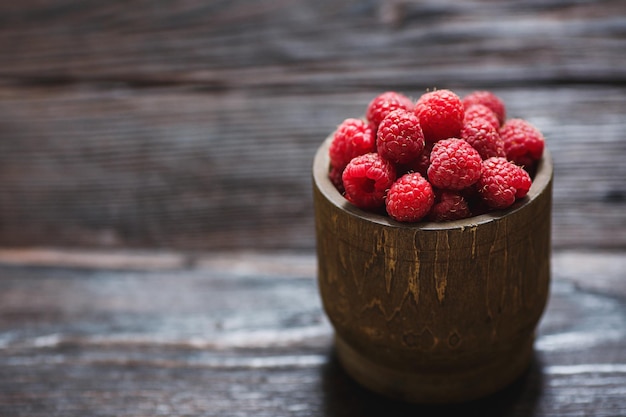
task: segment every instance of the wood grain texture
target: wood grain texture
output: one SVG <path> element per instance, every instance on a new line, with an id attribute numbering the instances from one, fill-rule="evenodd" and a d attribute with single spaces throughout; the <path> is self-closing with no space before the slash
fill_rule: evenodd
<path id="1" fill-rule="evenodd" d="M 363 3 L 355 0 L 310 2 L 302 0 L 288 2 L 275 0 L 211 3 L 180 0 L 159 4 L 139 0 L 101 3 L 67 0 L 61 3 L 47 4 L 31 1 L 2 5 L 0 56 L 4 64 L 0 73 L 11 78 L 55 83 L 82 80 L 104 81 L 113 80 L 141 84 L 201 83 L 212 89 L 280 88 L 334 91 L 376 85 L 381 88 L 456 82 L 487 83 L 518 83 L 623 80 L 623 40 L 624 6 L 620 0 L 606 0 L 589 3 L 560 0 L 539 3 L 531 0 L 506 3 L 487 1 L 448 2 L 396 0 Z"/>
<path id="2" fill-rule="evenodd" d="M 324 309 L 336 332 L 336 348 L 339 359 L 350 375 L 365 386 L 390 397 L 418 403 L 452 403 L 483 397 L 506 386 L 524 372 L 530 362 L 534 332 L 546 305 L 550 283 L 551 213 L 553 166 L 549 151 L 545 152 L 537 167 L 528 195 L 507 210 L 446 223 L 426 222 L 420 224 L 398 223 L 387 216 L 361 210 L 347 203 L 329 178 L 330 159 L 328 155 L 330 137 L 317 151 L 313 167 L 313 176 L 319 287 Z"/>
<path id="3" fill-rule="evenodd" d="M 109 253 L 83 252 L 81 267 L 66 267 L 59 261 L 0 265 L 0 414 L 14 416 L 112 416 L 179 415 L 338 416 L 439 415 L 450 412 L 489 416 L 617 416 L 626 414 L 626 292 L 621 255 L 571 251 L 554 253 L 555 264 L 570 267 L 556 269 L 548 309 L 539 327 L 532 369 L 511 387 L 489 399 L 452 407 L 419 407 L 393 402 L 367 392 L 352 381 L 338 364 L 332 349 L 332 330 L 321 308 L 315 280 L 315 256 L 307 255 L 230 253 L 191 255 L 193 267 L 140 270 L 135 268 L 112 270 L 100 266 Z M 589 260 L 598 265 L 590 279 L 580 282 L 576 274 Z M 25 250 L 21 259 L 33 258 L 38 252 Z M 70 252 L 68 258 L 75 259 L 79 252 Z M 146 259 L 150 254 L 141 252 L 136 255 Z"/>
<path id="4" fill-rule="evenodd" d="M 618 0 L 587 3 L 567 0 L 506 2 L 328 1 L 259 1 L 205 2 L 176 0 L 166 4 L 141 1 L 100 3 L 71 0 L 46 4 L 29 0 L 0 6 L 0 244 L 217 249 L 314 249 L 310 167 L 315 149 L 343 118 L 362 115 L 365 104 L 380 91 L 395 88 L 415 97 L 429 87 L 450 87 L 463 94 L 477 88 L 491 88 L 506 100 L 510 115 L 527 118 L 545 132 L 555 160 L 553 239 L 556 247 L 622 248 L 626 245 L 624 140 L 626 103 L 624 86 L 626 6 Z"/>

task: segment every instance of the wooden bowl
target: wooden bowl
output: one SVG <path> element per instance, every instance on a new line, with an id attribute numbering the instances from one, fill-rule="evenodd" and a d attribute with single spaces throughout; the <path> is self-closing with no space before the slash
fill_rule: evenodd
<path id="1" fill-rule="evenodd" d="M 385 216 L 365 212 L 348 203 L 328 179 L 330 137 L 317 151 L 313 166 L 313 179 L 318 265 L 318 284 L 325 311 L 335 329 L 336 349 L 340 361 L 347 372 L 365 387 L 393 398 L 420 403 L 444 403 L 465 401 L 488 395 L 510 384 L 526 370 L 531 360 L 535 329 L 546 305 L 550 282 L 552 162 L 548 150 L 540 161 L 529 194 L 506 210 L 452 222 L 407 224 L 396 222 Z"/>

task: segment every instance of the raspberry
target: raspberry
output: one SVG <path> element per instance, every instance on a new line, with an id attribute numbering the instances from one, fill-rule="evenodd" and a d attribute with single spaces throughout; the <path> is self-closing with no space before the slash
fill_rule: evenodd
<path id="1" fill-rule="evenodd" d="M 473 104 L 465 109 L 464 124 L 471 120 L 475 118 L 483 118 L 489 121 L 490 124 L 497 130 L 499 130 L 501 124 L 500 123 L 498 117 L 491 109 L 484 105 L 480 104 Z"/>
<path id="2" fill-rule="evenodd" d="M 399 178 L 390 188 L 386 200 L 386 210 L 390 217 L 397 221 L 404 222 L 417 222 L 426 216 L 432 207 L 434 200 L 434 192 L 429 182 L 419 173 L 408 173 Z"/>
<path id="3" fill-rule="evenodd" d="M 334 134 L 329 149 L 329 155 L 332 166 L 341 170 L 355 157 L 375 150 L 375 135 L 369 125 L 365 121 L 358 119 L 350 118 L 345 120 L 339 125 Z"/>
<path id="4" fill-rule="evenodd" d="M 502 157 L 506 156 L 504 149 L 504 144 L 497 129 L 486 119 L 481 117 L 476 117 L 465 122 L 461 132 L 461 137 L 477 150 L 483 160 L 492 157 L 497 156 Z"/>
<path id="5" fill-rule="evenodd" d="M 329 174 L 329 178 L 331 182 L 339 192 L 343 194 L 345 191 L 342 180 L 343 168 L 339 168 L 332 166 L 330 168 Z"/>
<path id="6" fill-rule="evenodd" d="M 543 152 L 545 140 L 541 132 L 528 122 L 522 119 L 510 119 L 500 128 L 500 135 L 503 141 L 507 159 L 516 163 L 517 165 L 531 167 L 535 161 L 540 159 Z"/>
<path id="7" fill-rule="evenodd" d="M 467 203 L 472 216 L 475 216 L 487 213 L 491 211 L 491 209 L 486 203 L 478 191 L 477 186 L 477 182 L 471 186 L 465 189 L 458 192 L 464 199 Z"/>
<path id="8" fill-rule="evenodd" d="M 429 220 L 438 222 L 456 220 L 466 218 L 472 216 L 467 202 L 463 196 L 453 191 L 437 190 L 435 193 L 435 202 L 428 216 Z"/>
<path id="9" fill-rule="evenodd" d="M 414 105 L 408 97 L 396 92 L 388 91 L 377 96 L 368 105 L 365 119 L 347 119 L 338 126 L 332 138 L 329 148 L 330 164 L 327 177 L 349 202 L 360 208 L 381 214 L 386 210 L 389 217 L 402 222 L 416 222 L 426 218 L 432 221 L 445 221 L 461 219 L 508 207 L 528 193 L 532 182 L 530 175 L 537 166 L 536 161 L 541 158 L 545 144 L 544 136 L 531 124 L 521 119 L 505 120 L 506 113 L 504 103 L 491 91 L 475 91 L 461 99 L 450 90 L 436 90 L 422 95 Z"/>
<path id="10" fill-rule="evenodd" d="M 432 149 L 430 156 L 430 161 L 431 165 L 428 169 L 428 177 L 433 186 L 444 189 L 453 190 L 461 190 L 470 186 L 476 182 L 480 177 L 482 160 L 479 153 L 468 143 L 465 140 L 454 138 L 438 141 Z"/>
<path id="11" fill-rule="evenodd" d="M 372 125 L 377 127 L 388 114 L 393 111 L 399 109 L 403 109 L 409 111 L 413 111 L 413 102 L 407 97 L 394 91 L 387 91 L 374 98 L 369 104 L 366 111 L 366 118 Z"/>
<path id="12" fill-rule="evenodd" d="M 388 190 L 396 179 L 396 172 L 394 167 L 390 162 L 385 160 L 379 155 L 375 153 L 369 153 L 356 157 L 351 160 L 343 171 L 342 178 L 346 199 L 358 207 L 365 209 L 374 209 L 384 206 L 385 197 Z"/>
<path id="13" fill-rule="evenodd" d="M 426 142 L 436 142 L 440 140 L 459 136 L 462 127 L 464 116 L 464 108 L 460 99 L 456 94 L 449 90 L 444 89 L 423 94 L 418 100 L 415 106 L 415 112 L 420 122 Z"/>
<path id="14" fill-rule="evenodd" d="M 516 198 L 521 198 L 525 196 L 530 188 L 531 184 L 531 179 L 528 173 L 524 169 L 502 157 L 492 157 L 482 162 L 482 174 L 476 185 L 479 193 L 488 206 L 497 209 L 502 209 L 510 206 L 515 202 Z"/>
<path id="15" fill-rule="evenodd" d="M 423 152 L 415 159 L 406 164 L 402 164 L 397 166 L 399 172 L 408 173 L 413 172 L 417 172 L 421 174 L 425 177 L 427 177 L 427 171 L 430 164 L 430 154 L 432 150 L 434 144 L 430 143 L 426 143 Z"/>
<path id="16" fill-rule="evenodd" d="M 496 95 L 493 92 L 481 90 L 482 91 L 475 91 L 467 95 L 463 99 L 463 104 L 466 110 L 472 105 L 477 104 L 481 104 L 491 109 L 496 115 L 500 124 L 504 123 L 506 116 L 506 109 L 503 101 Z"/>
<path id="17" fill-rule="evenodd" d="M 424 139 L 421 127 L 417 118 L 414 114 L 405 110 L 395 110 L 387 115 L 379 125 L 377 135 L 377 149 L 379 154 L 384 158 L 396 164 L 405 164 L 417 158 L 422 152 L 424 148 Z"/>

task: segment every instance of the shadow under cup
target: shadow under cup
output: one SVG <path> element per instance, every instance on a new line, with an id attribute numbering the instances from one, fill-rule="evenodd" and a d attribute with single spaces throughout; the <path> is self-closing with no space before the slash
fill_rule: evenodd
<path id="1" fill-rule="evenodd" d="M 324 308 L 335 330 L 336 346 L 339 361 L 351 377 L 367 388 L 393 398 L 420 403 L 446 403 L 466 401 L 488 395 L 509 385 L 528 368 L 532 355 L 535 329 L 546 306 L 550 284 L 552 161 L 547 149 L 539 162 L 529 194 L 508 209 L 461 220 L 442 223 L 425 222 L 413 224 L 396 222 L 385 216 L 364 211 L 350 204 L 336 189 L 329 179 L 328 138 L 317 151 L 313 166 L 313 180 L 318 268 L 318 284 Z"/>

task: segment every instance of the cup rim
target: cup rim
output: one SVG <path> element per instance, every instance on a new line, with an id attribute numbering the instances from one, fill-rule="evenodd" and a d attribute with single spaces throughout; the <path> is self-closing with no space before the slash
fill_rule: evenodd
<path id="1" fill-rule="evenodd" d="M 391 217 L 366 211 L 357 207 L 349 202 L 336 188 L 328 176 L 330 164 L 329 147 L 333 136 L 331 133 L 318 148 L 314 157 L 313 168 L 313 180 L 317 188 L 323 196 L 337 208 L 342 210 L 355 217 L 387 227 L 440 231 L 447 230 L 462 229 L 496 221 L 520 211 L 535 200 L 550 186 L 553 176 L 553 162 L 549 150 L 545 147 L 541 158 L 538 163 L 531 187 L 526 196 L 518 200 L 510 207 L 463 219 L 443 222 L 422 221 L 414 223 L 406 223 L 395 221 Z"/>

